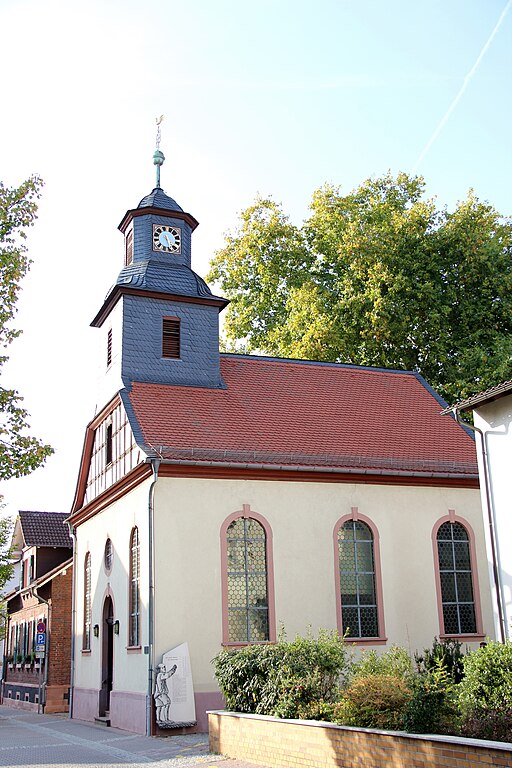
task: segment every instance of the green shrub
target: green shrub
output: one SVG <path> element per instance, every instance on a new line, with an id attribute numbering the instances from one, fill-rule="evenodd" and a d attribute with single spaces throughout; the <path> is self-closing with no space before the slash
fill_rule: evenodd
<path id="1" fill-rule="evenodd" d="M 295 718 L 303 707 L 314 701 L 334 702 L 338 695 L 340 679 L 346 674 L 349 654 L 346 646 L 337 633 L 320 630 L 317 639 L 310 635 L 303 637 L 297 636 L 291 643 L 282 638 L 277 644 L 250 645 L 239 649 L 223 650 L 213 659 L 215 674 L 229 710 L 282 717 Z"/>
<path id="2" fill-rule="evenodd" d="M 486 646 L 464 656 L 464 677 L 458 687 L 458 700 L 462 718 L 462 730 L 465 734 L 480 738 L 491 738 L 497 740 L 511 741 L 512 735 L 512 643 L 489 642 Z"/>
<path id="3" fill-rule="evenodd" d="M 341 724 L 364 727 L 393 730 L 401 727 L 403 713 L 411 696 L 411 691 L 402 678 L 396 675 L 382 674 L 370 674 L 366 676 L 357 676 L 343 692 L 340 704 L 336 706 L 335 711 L 336 722 Z"/>
<path id="4" fill-rule="evenodd" d="M 500 711 L 494 710 L 490 710 L 467 716 L 461 728 L 461 733 L 467 737 L 485 739 L 496 741 L 512 742 L 512 706 Z"/>
<path id="5" fill-rule="evenodd" d="M 422 673 L 435 669 L 440 660 L 448 673 L 457 684 L 461 681 L 464 675 L 464 668 L 463 663 L 464 655 L 461 650 L 461 643 L 455 640 L 447 639 L 439 641 L 435 636 L 431 649 L 425 649 L 421 655 L 417 653 L 415 655 L 415 661 L 419 672 Z"/>
<path id="6" fill-rule="evenodd" d="M 389 675 L 401 678 L 408 683 L 414 678 L 414 670 L 412 661 L 408 652 L 405 648 L 394 645 L 381 655 L 377 654 L 375 650 L 363 650 L 359 660 L 353 663 L 350 673 L 351 680 L 361 677 L 366 677 L 370 675 Z"/>
<path id="7" fill-rule="evenodd" d="M 404 730 L 413 733 L 433 734 L 437 733 L 452 734 L 458 732 L 458 723 L 455 691 L 456 687 L 451 673 L 446 667 L 441 656 L 437 661 L 435 666 L 427 669 L 415 676 L 412 685 L 412 695 L 404 711 L 402 723 Z"/>
<path id="8" fill-rule="evenodd" d="M 322 700 L 312 701 L 297 708 L 297 718 L 305 720 L 311 720 L 333 722 L 335 721 L 335 717 L 336 705 L 331 702 L 326 702 Z"/>

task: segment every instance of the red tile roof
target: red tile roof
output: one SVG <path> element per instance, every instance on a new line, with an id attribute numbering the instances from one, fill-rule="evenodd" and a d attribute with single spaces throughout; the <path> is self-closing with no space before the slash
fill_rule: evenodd
<path id="1" fill-rule="evenodd" d="M 248 356 L 224 355 L 221 359 L 221 369 L 226 389 L 210 389 L 133 382 L 130 400 L 146 445 L 167 459 L 197 462 L 214 462 L 331 469 L 381 470 L 387 473 L 430 474 L 478 476 L 474 440 L 453 419 L 439 415 L 444 404 L 416 373 Z"/>

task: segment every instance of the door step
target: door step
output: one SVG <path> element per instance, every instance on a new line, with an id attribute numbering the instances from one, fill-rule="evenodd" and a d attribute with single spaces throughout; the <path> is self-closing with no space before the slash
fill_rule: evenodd
<path id="1" fill-rule="evenodd" d="M 96 724 L 106 727 L 110 727 L 111 725 L 110 714 L 111 713 L 107 712 L 102 716 L 98 716 L 94 718 Z"/>

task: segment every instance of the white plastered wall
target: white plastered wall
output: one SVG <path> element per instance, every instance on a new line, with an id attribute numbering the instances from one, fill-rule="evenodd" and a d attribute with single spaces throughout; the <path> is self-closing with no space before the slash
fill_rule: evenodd
<path id="1" fill-rule="evenodd" d="M 119 635 L 114 635 L 114 668 L 113 691 L 147 692 L 147 656 L 143 651 L 148 642 L 147 631 L 148 622 L 147 609 L 148 581 L 148 505 L 149 481 L 145 481 L 121 499 L 78 527 L 77 532 L 76 624 L 75 667 L 75 686 L 84 689 L 101 689 L 101 679 L 102 619 L 104 602 L 108 593 L 112 596 L 114 608 L 114 618 L 120 621 Z M 141 647 L 140 652 L 128 651 L 128 613 L 130 538 L 134 526 L 138 527 L 140 547 Z M 91 632 L 91 653 L 82 653 L 82 638 L 84 609 L 83 578 L 85 554 L 91 552 L 92 625 L 99 624 L 101 636 L 97 637 Z M 111 538 L 114 553 L 111 573 L 107 574 L 104 564 L 104 552 L 106 539 Z"/>
<path id="2" fill-rule="evenodd" d="M 512 394 L 477 408 L 474 413 L 474 425 L 484 432 L 487 447 L 490 487 L 491 508 L 494 512 L 496 537 L 502 586 L 502 598 L 504 603 L 506 626 L 508 637 L 512 637 L 512 503 L 511 479 L 512 459 Z M 492 557 L 487 516 L 487 500 L 485 490 L 483 461 L 480 437 L 476 436 L 477 450 L 481 479 L 482 506 L 486 531 L 486 537 L 491 583 L 493 583 L 492 570 Z M 496 633 L 499 637 L 497 609 L 495 603 L 495 613 Z"/>
<path id="3" fill-rule="evenodd" d="M 356 507 L 376 525 L 380 536 L 385 627 L 388 644 L 402 644 L 412 652 L 428 647 L 440 632 L 434 574 L 432 531 L 436 522 L 451 510 L 469 522 L 475 533 L 484 633 L 494 636 L 490 593 L 479 491 L 470 489 L 318 483 L 160 478 L 156 484 L 155 507 L 155 664 L 166 650 L 184 641 L 189 643 L 196 692 L 215 690 L 211 660 L 222 645 L 222 619 L 220 555 L 220 528 L 225 519 L 246 504 L 266 519 L 272 528 L 277 630 L 283 623 L 288 637 L 312 629 L 336 627 L 336 609 L 333 540 L 334 523 Z"/>

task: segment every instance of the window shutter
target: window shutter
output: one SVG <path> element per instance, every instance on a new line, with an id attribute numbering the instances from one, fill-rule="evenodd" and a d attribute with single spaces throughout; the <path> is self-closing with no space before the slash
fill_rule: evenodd
<path id="1" fill-rule="evenodd" d="M 164 318 L 163 321 L 162 348 L 162 357 L 167 358 L 180 358 L 180 320 L 176 318 Z"/>

